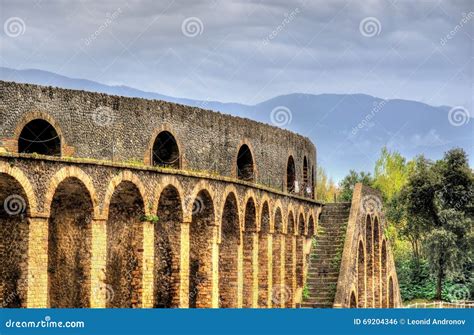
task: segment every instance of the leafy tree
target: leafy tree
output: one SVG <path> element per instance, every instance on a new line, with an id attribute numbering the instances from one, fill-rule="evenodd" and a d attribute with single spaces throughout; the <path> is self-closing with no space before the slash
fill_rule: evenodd
<path id="1" fill-rule="evenodd" d="M 353 170 L 350 170 L 348 175 L 341 181 L 339 185 L 340 189 L 340 193 L 339 200 L 345 202 L 350 202 L 352 199 L 353 191 L 356 183 L 362 183 L 368 186 L 372 186 L 373 180 L 370 173 L 361 172 L 359 173 Z"/>
<path id="2" fill-rule="evenodd" d="M 332 179 L 333 178 L 328 178 L 326 173 L 324 169 L 320 166 L 318 166 L 317 171 L 316 194 L 316 199 L 327 202 L 333 202 L 337 199 L 338 189 Z"/>

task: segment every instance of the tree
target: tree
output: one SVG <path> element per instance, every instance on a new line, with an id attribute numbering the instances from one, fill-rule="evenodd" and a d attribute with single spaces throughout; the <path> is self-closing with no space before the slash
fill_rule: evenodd
<path id="1" fill-rule="evenodd" d="M 344 202 L 350 202 L 352 199 L 353 191 L 356 183 L 362 183 L 368 186 L 372 186 L 373 180 L 370 173 L 361 172 L 359 173 L 353 170 L 350 170 L 348 175 L 340 182 L 339 186 L 340 190 L 340 194 L 339 199 Z"/>
<path id="2" fill-rule="evenodd" d="M 334 202 L 337 197 L 338 191 L 337 187 L 333 181 L 332 178 L 328 178 L 326 173 L 324 169 L 320 166 L 318 166 L 317 171 L 316 194 L 316 199 L 326 202 Z"/>
<path id="3" fill-rule="evenodd" d="M 436 299 L 440 299 L 445 278 L 461 274 L 467 265 L 472 264 L 472 230 L 473 220 L 472 213 L 474 194 L 474 179 L 472 171 L 469 167 L 466 153 L 461 149 L 452 149 L 445 154 L 444 158 L 434 164 L 421 157 L 417 160 L 415 171 L 409 178 L 407 185 L 402 189 L 402 201 L 405 207 L 405 213 L 407 221 L 406 234 L 412 234 L 418 239 L 423 235 L 423 246 L 426 252 L 428 263 L 436 278 Z"/>

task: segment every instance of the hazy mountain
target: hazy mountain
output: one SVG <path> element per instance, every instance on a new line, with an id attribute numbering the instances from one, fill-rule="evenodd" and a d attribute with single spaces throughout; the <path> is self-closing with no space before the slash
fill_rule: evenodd
<path id="1" fill-rule="evenodd" d="M 398 100 L 386 100 L 362 94 L 293 94 L 278 96 L 253 106 L 234 103 L 224 103 L 213 101 L 202 101 L 172 97 L 151 92 L 146 92 L 126 86 L 110 86 L 87 80 L 70 78 L 46 71 L 36 70 L 16 70 L 0 67 L 0 80 L 20 82 L 99 92 L 110 94 L 151 99 L 157 99 L 200 107 L 249 118 L 259 121 L 280 126 L 297 132 L 308 137 L 316 144 L 318 151 L 318 161 L 335 180 L 339 180 L 351 169 L 372 171 L 374 163 L 380 152 L 381 147 L 385 145 L 391 149 L 399 151 L 408 158 L 423 154 L 429 158 L 439 159 L 445 151 L 455 146 L 462 147 L 472 156 L 474 140 L 474 121 L 465 110 L 459 110 L 449 118 L 451 108 L 446 106 L 434 107 L 416 101 Z"/>

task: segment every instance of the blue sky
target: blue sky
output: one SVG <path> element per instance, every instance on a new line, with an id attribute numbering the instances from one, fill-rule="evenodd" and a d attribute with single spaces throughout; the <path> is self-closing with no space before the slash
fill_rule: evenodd
<path id="1" fill-rule="evenodd" d="M 2 23 L 0 65 L 13 68 L 36 68 L 51 71 L 72 77 L 85 78 L 109 84 L 122 84 L 173 96 L 253 104 L 281 94 L 296 92 L 311 93 L 364 93 L 384 98 L 400 98 L 420 101 L 433 105 L 461 105 L 472 111 L 472 87 L 473 61 L 471 48 L 474 35 L 474 5 L 469 0 L 449 1 L 375 0 L 357 1 L 340 0 L 322 1 L 225 1 L 221 0 L 201 1 L 42 1 L 2 0 L 0 19 Z M 19 21 L 20 33 L 14 31 L 13 18 Z"/>

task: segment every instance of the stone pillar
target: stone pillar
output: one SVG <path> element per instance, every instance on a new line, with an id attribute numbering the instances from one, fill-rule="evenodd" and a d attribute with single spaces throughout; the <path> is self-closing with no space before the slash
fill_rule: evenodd
<path id="1" fill-rule="evenodd" d="M 211 272 L 212 288 L 212 292 L 211 297 L 212 295 L 211 308 L 219 308 L 219 255 L 218 234 L 219 234 L 217 225 L 212 226 L 212 242 L 211 251 L 212 261 L 211 259 L 212 265 L 211 263 L 212 268 Z"/>
<path id="2" fill-rule="evenodd" d="M 267 291 L 268 289 L 267 297 L 268 299 L 267 304 L 268 308 L 272 308 L 272 300 L 273 278 L 273 234 L 269 233 L 267 236 L 267 244 L 268 244 L 267 248 L 268 254 L 267 259 L 268 261 L 267 266 L 268 280 L 268 284 Z"/>
<path id="3" fill-rule="evenodd" d="M 238 253 L 237 257 L 238 257 L 237 263 L 238 269 L 238 288 L 237 303 L 237 307 L 242 309 L 243 305 L 243 243 L 242 238 L 240 238 L 240 242 L 238 248 Z"/>
<path id="4" fill-rule="evenodd" d="M 292 260 L 291 271 L 291 275 L 292 281 L 290 286 L 291 292 L 291 307 L 294 308 L 296 307 L 295 303 L 296 297 L 296 287 L 297 289 L 296 280 L 296 259 L 297 261 L 296 252 L 296 237 L 297 236 L 293 235 L 288 236 L 291 238 L 292 242 L 292 255 L 291 262 Z"/>
<path id="5" fill-rule="evenodd" d="M 152 308 L 154 304 L 154 222 L 143 221 L 143 260 L 142 283 L 142 308 Z"/>
<path id="6" fill-rule="evenodd" d="M 190 247 L 189 243 L 190 227 L 191 222 L 183 222 L 181 226 L 181 230 L 180 257 L 180 284 L 179 291 L 180 301 L 179 308 L 189 308 L 189 263 Z"/>
<path id="7" fill-rule="evenodd" d="M 105 308 L 108 299 L 113 299 L 113 291 L 111 287 L 107 286 L 105 282 L 106 278 L 107 241 L 106 219 L 93 219 L 91 222 L 91 232 L 92 236 L 91 247 L 91 291 L 90 304 L 91 308 Z"/>
<path id="8" fill-rule="evenodd" d="M 48 218 L 45 216 L 37 216 L 28 218 L 29 224 L 28 259 L 28 283 L 27 306 L 30 308 L 47 308 L 49 304 L 48 301 L 48 235 Z"/>
<path id="9" fill-rule="evenodd" d="M 252 308 L 258 308 L 258 291 L 259 287 L 258 274 L 259 261 L 258 260 L 258 253 L 259 249 L 258 242 L 258 233 L 256 232 L 252 232 Z"/>
<path id="10" fill-rule="evenodd" d="M 286 302 L 284 298 L 286 294 L 284 290 L 285 286 L 287 285 L 285 276 L 286 256 L 286 243 L 285 239 L 286 235 L 280 234 L 280 250 L 281 254 L 280 255 L 281 259 L 280 270 L 280 274 L 281 282 L 279 296 L 279 302 L 280 308 L 284 308 L 285 306 L 285 302 Z"/>

